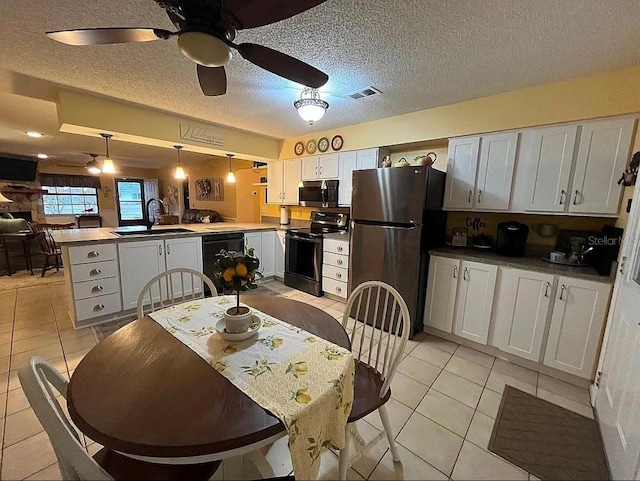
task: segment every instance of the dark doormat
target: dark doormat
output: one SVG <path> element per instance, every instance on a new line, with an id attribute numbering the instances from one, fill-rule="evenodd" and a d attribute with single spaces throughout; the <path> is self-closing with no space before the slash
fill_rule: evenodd
<path id="1" fill-rule="evenodd" d="M 580 415 L 507 385 L 504 391 L 499 411 L 488 446 L 489 450 L 532 474 L 542 480 L 610 480 L 600 431 L 596 421 Z"/>

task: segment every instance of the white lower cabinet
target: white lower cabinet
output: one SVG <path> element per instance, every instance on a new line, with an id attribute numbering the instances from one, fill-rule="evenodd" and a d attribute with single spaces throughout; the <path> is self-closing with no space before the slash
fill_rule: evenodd
<path id="1" fill-rule="evenodd" d="M 454 334 L 482 344 L 487 344 L 498 268 L 497 266 L 463 260 L 461 264 L 461 277 L 459 282 L 454 320 Z"/>
<path id="2" fill-rule="evenodd" d="M 435 256 L 431 256 L 429 265 L 428 284 L 428 290 L 426 300 L 424 324 L 448 332 L 452 331 L 455 308 L 456 297 L 458 288 L 458 282 L 461 260 Z"/>
<path id="3" fill-rule="evenodd" d="M 611 288 L 610 284 L 566 277 L 558 277 L 558 285 L 544 358 L 545 365 L 585 378 L 591 378 L 592 376 L 607 310 Z"/>
<path id="4" fill-rule="evenodd" d="M 500 274 L 496 291 L 494 314 L 492 344 L 502 350 L 535 362 L 540 362 L 545 332 L 550 311 L 555 279 L 553 275 L 525 270 L 506 268 L 500 268 Z"/>
<path id="5" fill-rule="evenodd" d="M 284 279 L 285 263 L 285 248 L 286 244 L 285 237 L 286 234 L 285 231 L 276 231 L 275 248 L 275 276 L 281 279 Z"/>
<path id="6" fill-rule="evenodd" d="M 257 232 L 245 233 L 245 248 L 253 248 L 255 252 L 255 256 L 260 260 L 260 271 L 264 277 L 272 277 L 275 275 L 276 263 L 276 235 L 275 231 L 264 231 L 262 232 Z"/>
<path id="7" fill-rule="evenodd" d="M 342 299 L 346 299 L 348 292 L 349 240 L 325 239 L 323 243 L 323 256 L 322 287 L 324 292 L 338 297 Z"/>

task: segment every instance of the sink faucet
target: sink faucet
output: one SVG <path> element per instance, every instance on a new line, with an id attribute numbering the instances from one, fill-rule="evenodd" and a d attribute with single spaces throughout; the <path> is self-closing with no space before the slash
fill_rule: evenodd
<path id="1" fill-rule="evenodd" d="M 149 205 L 153 202 L 159 202 L 162 206 L 163 213 L 164 211 L 165 204 L 164 203 L 161 199 L 156 198 L 152 198 L 148 200 L 146 204 L 145 211 L 147 215 L 146 224 L 147 230 L 151 230 L 154 224 L 154 221 L 149 213 Z"/>

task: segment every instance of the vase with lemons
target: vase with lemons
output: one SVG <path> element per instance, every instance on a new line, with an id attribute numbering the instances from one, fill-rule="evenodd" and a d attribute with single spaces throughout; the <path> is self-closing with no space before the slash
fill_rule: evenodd
<path id="1" fill-rule="evenodd" d="M 217 255 L 216 268 L 214 274 L 214 281 L 219 290 L 225 293 L 236 292 L 236 305 L 225 311 L 226 331 L 230 333 L 242 333 L 248 330 L 252 321 L 252 313 L 248 307 L 240 305 L 240 292 L 257 288 L 256 279 L 262 275 L 258 271 L 261 263 L 256 256 L 253 248 L 248 248 L 245 253 L 223 250 Z"/>

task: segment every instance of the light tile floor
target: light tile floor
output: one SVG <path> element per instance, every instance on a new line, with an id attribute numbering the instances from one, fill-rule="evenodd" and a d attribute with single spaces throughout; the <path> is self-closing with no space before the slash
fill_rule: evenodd
<path id="1" fill-rule="evenodd" d="M 487 446 L 505 383 L 509 384 L 581 414 L 593 417 L 586 390 L 448 341 L 421 333 L 409 342 L 392 384 L 392 397 L 387 406 L 402 458 L 402 464 L 393 464 L 387 444 L 383 440 L 349 470 L 349 479 L 528 479 L 529 474 L 489 452 Z M 67 311 L 64 283 L 0 291 L 0 438 L 1 442 L 0 479 L 60 479 L 54 453 L 47 437 L 32 411 L 20 387 L 16 370 L 35 354 L 50 361 L 68 377 L 84 356 L 98 342 L 91 329 L 73 330 Z M 340 319 L 345 305 L 326 298 L 317 298 L 289 288 L 275 281 L 267 281 L 265 286 L 282 296 L 308 303 L 320 308 Z M 359 421 L 359 430 L 365 439 L 373 437 L 382 426 L 376 412 Z M 337 456 L 328 450 L 323 455 L 320 479 L 334 479 L 337 475 Z M 273 446 L 270 460 L 286 473 L 290 467 L 285 444 Z M 93 453 L 101 447 L 87 439 L 89 452 Z"/>

